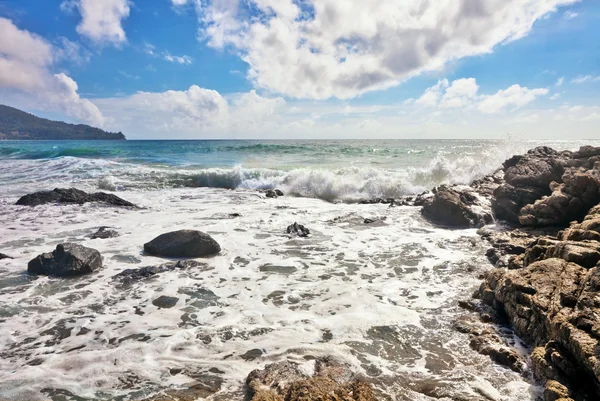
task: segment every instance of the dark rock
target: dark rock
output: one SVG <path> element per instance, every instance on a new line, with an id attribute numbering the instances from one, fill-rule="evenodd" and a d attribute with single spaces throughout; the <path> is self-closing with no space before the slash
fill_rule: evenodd
<path id="1" fill-rule="evenodd" d="M 81 245 L 70 243 L 58 244 L 56 248 L 52 253 L 44 253 L 29 262 L 28 267 L 28 273 L 33 274 L 58 276 L 60 277 L 80 275 L 90 273 L 102 267 L 102 259 L 100 254 L 97 250 L 85 247 Z"/>
<path id="2" fill-rule="evenodd" d="M 248 351 L 242 355 L 240 357 L 246 361 L 251 361 L 259 358 L 263 355 L 263 351 L 259 349 L 254 349 Z"/>
<path id="3" fill-rule="evenodd" d="M 116 196 L 116 195 L 99 192 L 100 193 L 89 194 L 83 191 L 73 188 L 68 189 L 62 188 L 57 188 L 51 191 L 43 191 L 30 194 L 24 196 L 19 199 L 16 204 L 26 206 L 36 206 L 49 203 L 76 204 L 83 204 L 89 202 L 101 202 L 120 207 L 136 207 L 135 205 Z"/>
<path id="4" fill-rule="evenodd" d="M 191 230 L 181 230 L 162 234 L 144 245 L 144 251 L 148 254 L 157 256 L 181 258 L 189 257 L 194 258 L 207 256 L 216 254 L 221 251 L 220 245 L 209 235 L 199 231 Z"/>
<path id="5" fill-rule="evenodd" d="M 153 305 L 158 307 L 159 308 L 164 308 L 166 309 L 171 308 L 175 306 L 179 300 L 177 297 L 165 296 L 164 295 L 152 301 Z"/>
<path id="6" fill-rule="evenodd" d="M 111 230 L 110 227 L 100 227 L 97 232 L 96 232 L 89 237 L 92 239 L 105 239 L 114 238 L 119 236 L 118 232 L 114 230 Z"/>
<path id="7" fill-rule="evenodd" d="M 518 223 L 521 209 L 526 205 L 534 203 L 538 199 L 550 193 L 550 189 L 545 189 L 525 186 L 519 187 L 515 187 L 509 184 L 502 184 L 494 191 L 492 201 L 492 211 L 497 219 L 511 222 Z"/>
<path id="8" fill-rule="evenodd" d="M 184 261 L 179 261 L 175 263 L 167 263 L 156 266 L 151 266 L 134 269 L 127 269 L 112 277 L 114 280 L 118 280 L 126 284 L 134 281 L 153 277 L 161 273 L 178 269 L 198 268 L 202 271 L 212 270 L 212 268 L 205 264 L 192 260 L 188 260 Z"/>
<path id="9" fill-rule="evenodd" d="M 284 196 L 284 193 L 280 190 L 278 189 L 276 189 L 274 190 L 276 195 L 279 197 Z"/>
<path id="10" fill-rule="evenodd" d="M 480 227 L 493 221 L 490 212 L 483 211 L 486 207 L 485 203 L 469 188 L 450 187 L 445 185 L 439 187 L 434 190 L 434 196 L 426 200 L 423 205 L 422 212 L 423 216 L 434 223 L 446 226 L 466 228 L 471 227 Z"/>
<path id="11" fill-rule="evenodd" d="M 265 196 L 268 198 L 277 198 L 279 196 L 275 190 L 271 189 L 265 192 Z"/>
<path id="12" fill-rule="evenodd" d="M 9 256 L 2 253 L 0 253 L 0 260 L 5 259 L 13 259 L 13 258 Z"/>
<path id="13" fill-rule="evenodd" d="M 310 234 L 310 230 L 304 226 L 299 224 L 296 221 L 295 223 L 287 227 L 287 230 L 286 230 L 288 234 L 295 234 L 300 237 L 306 237 Z"/>

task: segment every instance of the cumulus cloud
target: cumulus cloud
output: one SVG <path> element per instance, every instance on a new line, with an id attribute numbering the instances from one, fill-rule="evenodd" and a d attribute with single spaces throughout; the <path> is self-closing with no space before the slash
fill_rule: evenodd
<path id="1" fill-rule="evenodd" d="M 249 65 L 248 77 L 258 87 L 295 98 L 323 99 L 334 97 L 345 99 L 370 91 L 390 87 L 422 72 L 442 69 L 448 61 L 491 52 L 498 45 L 523 37 L 530 31 L 534 22 L 561 6 L 574 3 L 579 0 L 458 0 L 454 1 L 390 0 L 314 0 L 310 2 L 299 2 L 292 0 L 207 0 L 197 7 L 200 23 L 200 37 L 213 47 L 218 49 L 233 48 Z M 189 1 L 172 0 L 173 4 L 180 5 Z"/>
<path id="2" fill-rule="evenodd" d="M 167 52 L 163 55 L 163 59 L 170 62 L 174 63 L 187 65 L 192 64 L 193 60 L 193 58 L 187 55 L 179 56 L 174 56 Z"/>
<path id="3" fill-rule="evenodd" d="M 103 122 L 103 116 L 95 105 L 88 100 L 80 98 L 76 82 L 63 73 L 56 74 L 51 71 L 53 65 L 59 58 L 69 54 L 74 49 L 69 47 L 57 48 L 42 38 L 25 30 L 19 29 L 10 19 L 0 18 L 0 94 L 5 98 L 13 97 L 22 103 L 35 108 L 47 110 L 58 111 L 82 121 L 101 126 Z"/>
<path id="4" fill-rule="evenodd" d="M 95 43 L 101 45 L 113 45 L 118 46 L 126 41 L 126 35 L 121 22 L 128 17 L 130 12 L 130 0 L 66 0 L 61 5 L 62 10 L 77 10 L 81 16 L 82 19 L 76 29 L 79 34 L 86 37 Z"/>
<path id="5" fill-rule="evenodd" d="M 420 106 L 436 107 L 442 109 L 467 109 L 474 108 L 479 111 L 486 114 L 498 113 L 511 106 L 517 108 L 524 106 L 532 102 L 539 96 L 548 94 L 548 89 L 543 88 L 531 89 L 518 85 L 514 85 L 504 90 L 500 90 L 496 93 L 491 95 L 479 94 L 479 86 L 474 78 L 461 78 L 450 83 L 447 79 L 439 80 L 437 84 L 425 90 L 422 96 L 414 102 Z"/>

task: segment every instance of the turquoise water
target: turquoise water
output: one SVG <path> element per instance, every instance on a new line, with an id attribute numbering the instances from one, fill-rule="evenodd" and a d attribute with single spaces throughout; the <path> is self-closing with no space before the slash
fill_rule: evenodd
<path id="1" fill-rule="evenodd" d="M 119 191 L 184 187 L 208 187 L 230 189 L 266 189 L 279 187 L 296 196 L 321 198 L 325 200 L 350 202 L 377 197 L 395 197 L 417 193 L 443 183 L 465 184 L 497 169 L 506 158 L 541 144 L 552 146 L 558 149 L 575 149 L 587 143 L 579 141 L 527 142 L 472 140 L 334 140 L 312 141 L 197 141 L 0 141 L 0 167 L 4 173 L 0 178 L 0 183 L 11 195 L 40 187 L 40 181 L 46 186 L 77 186 L 85 189 L 96 188 L 104 190 Z"/>

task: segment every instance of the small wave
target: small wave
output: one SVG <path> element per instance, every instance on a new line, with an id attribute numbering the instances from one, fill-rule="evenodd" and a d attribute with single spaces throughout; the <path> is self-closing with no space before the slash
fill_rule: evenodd
<path id="1" fill-rule="evenodd" d="M 9 159 L 32 160 L 52 159 L 66 157 L 95 158 L 103 158 L 111 155 L 110 152 L 95 148 L 87 148 L 83 147 L 75 148 L 63 148 L 56 146 L 45 149 L 37 149 L 13 147 L 0 147 L 0 157 Z"/>

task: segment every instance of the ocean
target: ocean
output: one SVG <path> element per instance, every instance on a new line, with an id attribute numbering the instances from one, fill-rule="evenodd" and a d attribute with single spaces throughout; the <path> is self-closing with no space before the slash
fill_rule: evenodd
<path id="1" fill-rule="evenodd" d="M 469 298 L 490 266 L 484 255 L 487 248 L 474 229 L 450 230 L 435 227 L 422 218 L 418 207 L 359 204 L 363 200 L 418 194 L 442 183 L 465 184 L 499 168 L 506 158 L 542 144 L 562 150 L 595 143 L 588 141 L 380 140 L 344 141 L 0 141 L 0 251 L 15 258 L 0 261 L 0 400 L 137 400 L 159 392 L 207 382 L 221 389 L 213 399 L 243 399 L 242 384 L 250 371 L 281 360 L 307 361 L 328 354 L 352 365 L 355 371 L 369 378 L 389 400 L 536 400 L 541 390 L 526 377 L 502 367 L 470 349 L 468 336 L 453 329 L 453 322 L 466 313 L 457 302 Z M 222 254 L 205 260 L 206 268 L 166 272 L 153 279 L 122 285 L 112 278 L 125 269 L 161 264 L 165 260 L 144 255 L 142 245 L 162 233 L 184 228 L 207 232 L 221 244 Z M 27 276 L 27 262 L 63 242 L 76 242 L 101 251 L 104 267 L 96 273 L 73 279 Z M 108 191 L 139 205 L 142 209 L 121 209 L 99 204 L 26 207 L 14 205 L 21 195 L 57 187 L 74 187 L 87 191 Z M 312 230 L 308 238 L 291 237 L 284 230 L 296 221 Z M 106 225 L 121 233 L 116 239 L 89 239 L 89 235 Z M 162 309 L 151 302 L 163 295 L 178 298 L 174 307 Z M 268 200 L 260 190 L 280 188 L 286 196 Z M 504 331 L 507 341 L 521 345 L 510 331 Z"/>

